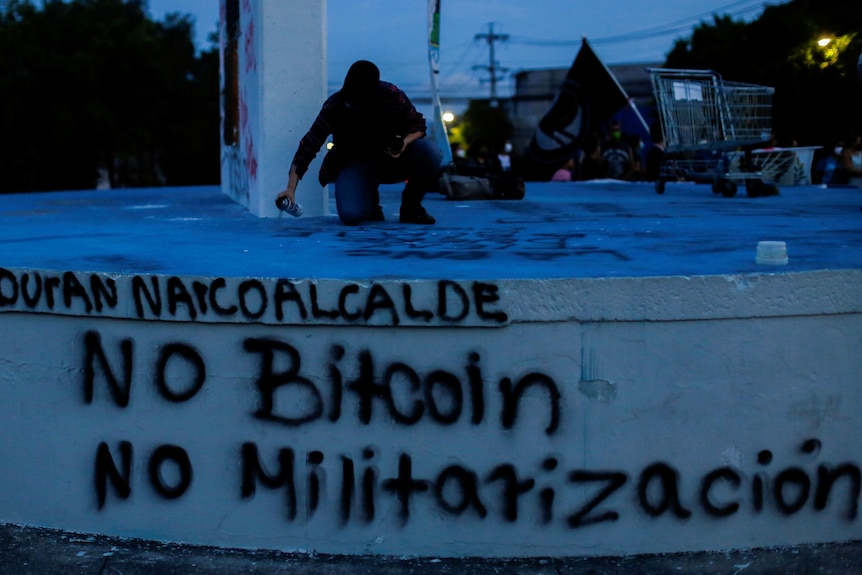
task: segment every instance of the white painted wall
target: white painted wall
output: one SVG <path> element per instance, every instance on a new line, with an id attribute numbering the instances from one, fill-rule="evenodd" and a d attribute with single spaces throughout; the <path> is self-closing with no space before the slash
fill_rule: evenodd
<path id="1" fill-rule="evenodd" d="M 466 282 L 294 282 L 255 278 L 166 278 L 1 269 L 0 274 L 0 460 L 0 521 L 126 536 L 223 546 L 341 553 L 446 556 L 562 556 L 649 553 L 852 540 L 862 535 L 853 475 L 861 469 L 862 271 L 681 278 Z M 242 493 L 252 446 L 269 475 L 277 475 L 279 449 L 293 450 L 294 488 L 271 488 L 251 473 L 256 494 Z M 131 446 L 128 498 L 123 498 L 108 479 L 101 510 L 97 493 L 108 460 L 123 474 L 121 441 Z M 125 358 L 132 375 L 128 405 L 121 408 L 112 396 L 101 356 L 122 384 Z M 409 492 L 406 518 L 392 481 L 404 473 L 408 456 L 413 479 L 424 481 Z M 373 398 L 365 421 L 359 391 L 370 386 L 393 402 Z M 157 284 L 162 307 L 151 306 L 140 286 Z M 506 407 L 506 389 L 521 384 L 529 391 Z M 268 385 L 275 386 L 271 407 L 262 398 Z M 316 481 L 320 496 L 316 510 L 310 497 Z M 525 493 L 505 496 L 516 480 Z M 830 486 L 824 478 L 837 471 L 844 473 Z M 296 493 L 296 512 L 290 513 L 290 493 Z M 550 389 L 559 393 L 556 412 Z"/>
<path id="2" fill-rule="evenodd" d="M 327 95 L 326 42 L 326 0 L 321 0 L 240 0 L 239 83 L 240 143 L 236 146 L 222 146 L 222 191 L 247 207 L 251 213 L 261 217 L 277 217 L 279 213 L 274 204 L 274 197 L 286 186 L 290 164 L 300 139 L 311 125 Z M 308 216 L 328 214 L 328 193 L 316 182 L 322 156 L 322 152 L 309 169 L 308 176 L 303 180 L 298 198 Z M 225 0 L 221 0 L 221 54 L 224 65 L 226 47 L 225 24 Z M 222 73 L 223 93 L 225 79 Z"/>

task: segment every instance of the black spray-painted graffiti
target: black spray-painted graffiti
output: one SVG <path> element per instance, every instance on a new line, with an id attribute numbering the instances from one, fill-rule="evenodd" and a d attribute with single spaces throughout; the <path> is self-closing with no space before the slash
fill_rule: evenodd
<path id="1" fill-rule="evenodd" d="M 337 497 L 341 523 L 349 523 L 356 507 L 361 513 L 360 521 L 371 522 L 382 498 L 394 498 L 402 522 L 407 523 L 416 504 L 414 498 L 427 497 L 435 509 L 456 516 L 468 513 L 481 519 L 492 517 L 507 522 L 518 522 L 523 505 L 533 505 L 542 524 L 550 524 L 559 516 L 566 526 L 573 529 L 620 520 L 622 510 L 632 499 L 623 496 L 623 489 L 632 484 L 637 510 L 653 518 L 670 515 L 679 520 L 688 520 L 696 510 L 712 518 L 728 517 L 740 511 L 745 501 L 751 501 L 751 510 L 760 513 L 767 498 L 781 515 L 792 515 L 810 504 L 815 511 L 826 510 L 837 482 L 846 486 L 842 515 L 849 522 L 857 517 L 862 476 L 857 465 L 847 462 L 836 466 L 818 465 L 814 479 L 802 466 L 787 467 L 771 479 L 767 472 L 756 471 L 750 483 L 750 499 L 739 493 L 717 502 L 714 495 L 718 485 L 740 492 L 746 477 L 740 470 L 727 466 L 711 470 L 700 478 L 696 494 L 688 504 L 682 501 L 680 472 L 666 462 L 656 462 L 642 469 L 633 483 L 628 472 L 617 470 L 562 469 L 557 457 L 546 457 L 532 474 L 524 473 L 511 463 L 502 463 L 482 474 L 464 465 L 452 464 L 427 477 L 416 477 L 413 472 L 413 458 L 407 453 L 399 453 L 396 473 L 383 479 L 375 463 L 375 450 L 369 447 L 362 451 L 359 490 L 356 479 L 355 458 L 344 454 L 338 456 L 333 473 L 339 486 Z M 313 516 L 322 497 L 320 491 L 324 454 L 318 450 L 308 452 L 304 469 L 297 470 L 295 451 L 287 446 L 278 450 L 276 473 L 268 473 L 256 445 L 250 441 L 241 446 L 242 473 L 241 494 L 243 498 L 254 497 L 258 483 L 269 489 L 284 490 L 286 519 L 297 519 L 297 502 L 304 486 L 308 516 Z M 560 510 L 556 504 L 558 490 L 583 488 L 587 496 L 578 498 L 581 503 Z M 765 449 L 757 457 L 761 465 L 767 467 L 772 459 L 772 453 Z M 812 439 L 803 443 L 802 452 L 808 453 L 813 444 L 819 452 L 820 440 Z"/>
<path id="2" fill-rule="evenodd" d="M 771 473 L 772 452 L 763 449 L 758 455 L 758 469 L 751 474 L 730 466 L 715 468 L 695 479 L 695 488 L 683 493 L 683 479 L 678 469 L 666 462 L 654 462 L 633 475 L 623 470 L 564 469 L 557 457 L 546 457 L 530 473 L 506 461 L 481 473 L 463 464 L 451 464 L 424 476 L 415 475 L 413 457 L 407 453 L 398 454 L 396 467 L 385 477 L 377 462 L 376 448 L 366 447 L 359 456 L 341 453 L 333 457 L 331 467 L 327 467 L 328 457 L 320 450 L 300 452 L 285 446 L 273 453 L 261 454 L 254 441 L 240 445 L 239 498 L 252 500 L 260 487 L 281 493 L 285 521 L 311 521 L 324 504 L 338 514 L 340 524 L 373 522 L 378 515 L 394 510 L 404 526 L 421 508 L 435 517 L 442 513 L 454 518 L 467 515 L 481 520 L 515 523 L 525 516 L 537 518 L 540 525 L 579 529 L 602 523 L 618 522 L 629 512 L 655 519 L 665 517 L 684 522 L 697 515 L 718 520 L 747 510 L 757 515 L 769 508 L 782 516 L 791 516 L 807 508 L 819 513 L 833 506 L 847 522 L 856 520 L 862 479 L 859 466 L 849 462 L 832 465 L 822 463 L 809 470 L 795 464 Z M 187 453 L 175 445 L 160 445 L 151 454 L 146 468 L 148 484 L 165 500 L 183 497 L 192 484 L 192 465 Z M 132 494 L 133 447 L 127 440 L 117 446 L 119 465 L 106 442 L 98 446 L 95 464 L 95 485 L 99 509 L 105 506 L 110 490 L 117 499 L 128 499 Z M 178 471 L 171 483 L 162 476 L 161 468 L 171 463 Z M 817 438 L 803 442 L 802 454 L 812 445 L 821 446 Z M 557 497 L 577 490 L 578 498 Z"/>
<path id="3" fill-rule="evenodd" d="M 423 375 L 406 363 L 396 361 L 376 370 L 373 354 L 368 349 L 358 352 L 358 377 L 346 382 L 339 365 L 345 354 L 344 346 L 335 344 L 332 348 L 332 362 L 326 367 L 329 378 L 327 385 L 330 398 L 328 410 L 324 400 L 324 392 L 310 379 L 302 375 L 300 353 L 295 347 L 277 340 L 249 338 L 244 343 L 245 350 L 260 356 L 260 368 L 255 382 L 261 403 L 255 417 L 292 426 L 297 426 L 326 417 L 333 422 L 340 418 L 344 391 L 353 393 L 358 401 L 357 420 L 365 425 L 372 421 L 377 404 L 386 418 L 400 425 L 414 425 L 426 419 L 442 425 L 452 425 L 468 415 L 472 424 L 477 425 L 485 421 L 485 383 L 481 370 L 479 353 L 470 353 L 464 371 L 466 382 L 456 373 L 438 369 Z M 547 401 L 548 422 L 544 432 L 550 436 L 558 429 L 560 414 L 560 391 L 555 381 L 543 373 L 531 372 L 514 381 L 508 377 L 500 378 L 497 387 L 503 402 L 499 420 L 503 429 L 512 429 L 518 416 L 520 402 L 528 391 L 542 390 Z M 280 391 L 299 391 L 311 401 L 292 405 L 298 412 L 289 414 L 276 412 L 274 398 Z M 399 406 L 394 390 L 396 386 L 402 391 L 406 384 L 409 405 Z M 280 372 L 275 370 L 277 356 L 289 358 L 288 367 Z M 465 414 L 465 403 L 469 404 L 469 414 Z"/>
<path id="4" fill-rule="evenodd" d="M 803 441 L 796 455 L 805 461 L 785 467 L 775 465 L 772 451 L 760 450 L 753 469 L 723 466 L 687 477 L 670 462 L 656 461 L 633 473 L 622 469 L 586 469 L 564 465 L 564 454 L 543 456 L 530 463 L 505 461 L 479 469 L 461 461 L 436 468 L 433 462 L 421 461 L 421 474 L 412 453 L 385 454 L 372 445 L 353 453 L 326 454 L 322 449 L 302 450 L 289 445 L 264 451 L 252 440 L 237 445 L 237 496 L 250 503 L 260 490 L 280 493 L 285 521 L 313 521 L 318 512 L 336 513 L 341 524 L 367 524 L 393 511 L 404 525 L 420 512 L 508 523 L 528 521 L 575 530 L 599 524 L 618 522 L 631 514 L 684 521 L 699 516 L 722 520 L 744 512 L 792 516 L 806 509 L 821 512 L 831 507 L 846 521 L 856 520 L 862 479 L 859 465 L 851 461 L 815 464 L 823 445 L 817 438 Z M 345 405 L 353 405 L 354 423 L 365 425 L 377 420 L 403 425 L 447 426 L 463 420 L 473 425 L 498 423 L 502 430 L 518 432 L 517 418 L 528 390 L 531 396 L 529 407 L 544 409 L 544 435 L 557 434 L 563 414 L 562 386 L 545 373 L 531 372 L 517 379 L 500 377 L 494 392 L 483 375 L 479 353 L 469 353 L 461 373 L 437 369 L 422 373 L 401 361 L 378 366 L 370 349 L 357 352 L 349 369 L 345 365 L 347 353 L 344 345 L 332 345 L 329 363 L 314 373 L 329 373 L 328 381 L 303 375 L 302 355 L 298 348 L 277 339 L 246 338 L 240 346 L 258 365 L 252 374 L 259 407 L 248 416 L 289 427 L 334 423 L 345 417 Z M 144 480 L 158 497 L 169 500 L 182 498 L 193 486 L 194 468 L 190 455 L 180 446 L 165 443 L 144 454 L 145 466 L 134 465 L 135 450 L 130 440 L 113 445 L 102 441 L 96 450 L 93 481 L 99 510 L 111 501 L 131 498 L 135 483 L 132 470 L 145 468 Z M 94 403 L 97 383 L 102 380 L 113 403 L 122 409 L 129 406 L 137 351 L 131 338 L 105 345 L 99 332 L 91 331 L 83 335 L 83 387 L 85 403 Z M 190 401 L 206 386 L 207 368 L 201 352 L 187 343 L 173 342 L 159 347 L 152 369 L 152 383 L 162 399 L 175 405 Z M 183 381 L 168 380 L 168 365 L 178 360 L 187 367 Z M 274 401 L 279 393 L 295 393 L 292 401 Z M 488 416 L 488 404 L 502 406 L 496 417 Z M 274 405 L 293 405 L 293 413 L 278 412 Z M 119 359 L 109 359 L 117 348 Z"/>
<path id="5" fill-rule="evenodd" d="M 158 495 L 167 500 L 178 499 L 187 492 L 192 482 L 193 468 L 187 452 L 179 446 L 165 444 L 157 447 L 150 456 L 147 467 L 148 482 Z M 99 444 L 96 454 L 94 479 L 98 508 L 101 509 L 106 505 L 109 483 L 118 499 L 127 499 L 132 495 L 131 473 L 133 462 L 133 445 L 127 441 L 121 441 L 118 447 L 120 460 L 119 469 L 107 443 L 103 442 Z M 172 485 L 161 472 L 166 465 L 172 465 L 176 472 L 177 477 Z"/>
<path id="6" fill-rule="evenodd" d="M 338 422 L 342 417 L 347 394 L 355 396 L 355 421 L 366 425 L 377 419 L 411 427 L 427 420 L 440 425 L 451 425 L 468 418 L 472 425 L 487 423 L 486 408 L 486 379 L 482 374 L 480 354 L 473 352 L 468 355 L 463 374 L 437 369 L 424 374 L 404 362 L 392 362 L 376 368 L 373 352 L 360 349 L 350 370 L 358 375 L 347 379 L 341 366 L 345 361 L 345 348 L 337 343 L 331 347 L 331 360 L 319 372 L 328 374 L 328 382 L 314 381 L 303 373 L 301 354 L 297 348 L 279 339 L 246 338 L 242 344 L 245 351 L 259 358 L 257 373 L 253 377 L 259 406 L 252 416 L 294 428 L 318 421 Z M 119 341 L 119 361 L 110 362 L 99 332 L 91 331 L 84 334 L 83 375 L 84 400 L 88 404 L 93 402 L 97 375 L 101 373 L 115 405 L 126 407 L 129 403 L 135 359 L 133 339 Z M 160 397 L 173 403 L 182 403 L 194 397 L 205 385 L 206 365 L 200 352 L 189 344 L 174 342 L 159 347 L 158 356 L 151 372 Z M 541 396 L 546 415 L 544 432 L 550 436 L 559 428 L 561 392 L 556 382 L 548 375 L 538 372 L 530 372 L 515 380 L 504 375 L 497 384 L 501 407 L 498 417 L 494 418 L 505 430 L 514 429 L 524 399 L 528 392 Z M 166 375 L 171 360 L 186 363 L 195 377 L 189 382 L 168 382 Z M 287 394 L 281 402 L 275 402 L 278 394 Z M 275 367 L 286 363 L 286 367 L 280 370 Z"/>
<path id="7" fill-rule="evenodd" d="M 116 308 L 118 301 L 116 283 L 113 278 L 91 274 L 86 282 L 82 282 L 76 273 L 68 271 L 57 276 L 38 273 L 24 273 L 19 277 L 8 269 L 0 268 L 0 308 L 17 306 L 20 297 L 27 309 L 36 309 L 43 305 L 50 310 L 60 307 L 71 308 L 75 302 L 80 302 L 87 313 L 94 311 L 100 312 L 107 308 Z"/>
<path id="8" fill-rule="evenodd" d="M 21 308 L 25 310 L 69 311 L 74 309 L 90 314 L 115 310 L 128 299 L 138 319 L 234 320 L 255 321 L 267 317 L 278 323 L 292 317 L 301 322 L 329 322 L 357 325 L 367 324 L 396 326 L 406 322 L 423 325 L 434 322 L 455 325 L 472 318 L 484 325 L 501 325 L 508 321 L 508 314 L 500 308 L 499 287 L 493 283 L 477 281 L 463 283 L 449 280 L 437 280 L 435 294 L 416 298 L 413 284 L 406 282 L 360 284 L 346 281 L 333 293 L 321 290 L 315 282 L 297 282 L 285 279 L 270 280 L 248 279 L 230 282 L 224 278 L 201 280 L 156 276 L 133 276 L 120 287 L 114 278 L 96 274 L 82 275 L 69 271 L 56 275 L 31 272 L 16 273 L 0 267 L 0 308 Z"/>
<path id="9" fill-rule="evenodd" d="M 472 230 L 465 232 L 447 229 L 445 234 L 435 235 L 414 231 L 382 232 L 376 229 L 374 234 L 356 235 L 354 230 L 350 231 L 351 246 L 346 253 L 353 257 L 365 257 L 384 258 L 388 260 L 443 260 L 462 261 L 485 260 L 501 249 L 509 249 L 521 259 L 536 261 L 549 261 L 599 255 L 607 257 L 610 263 L 624 262 L 630 259 L 624 252 L 584 242 L 585 234 L 566 234 L 542 233 L 543 226 L 556 221 L 571 222 L 573 216 L 564 210 L 552 216 L 545 214 L 529 214 L 526 206 L 508 206 L 513 209 L 512 217 L 500 218 L 497 222 L 504 225 L 488 230 Z"/>

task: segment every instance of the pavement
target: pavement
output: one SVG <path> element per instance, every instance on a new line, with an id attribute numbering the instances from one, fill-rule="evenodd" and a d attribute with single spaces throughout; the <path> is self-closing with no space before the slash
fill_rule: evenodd
<path id="1" fill-rule="evenodd" d="M 311 555 L 203 547 L 79 534 L 0 524 L 0 574 L 10 575 L 271 575 L 283 573 L 294 575 L 615 575 L 857 575 L 862 573 L 862 542 L 719 552 L 591 558 L 493 559 L 474 558 L 450 559 L 394 557 Z"/>
<path id="2" fill-rule="evenodd" d="M 862 190 L 849 188 L 787 187 L 777 197 L 747 198 L 743 192 L 732 199 L 713 194 L 707 185 L 670 183 L 662 196 L 649 184 L 603 181 L 583 183 L 528 183 L 525 200 L 454 202 L 432 193 L 424 204 L 439 222 L 434 227 L 397 224 L 399 190 L 393 186 L 380 189 L 386 222 L 343 227 L 335 216 L 258 219 L 212 187 L 166 188 L 0 195 L 0 268 L 233 277 L 462 279 L 640 277 L 674 275 L 785 273 L 830 269 L 862 269 Z M 324 556 L 201 547 L 78 534 L 0 523 L 0 575 L 300 574 L 472 574 L 575 575 L 598 574 L 845 575 L 862 574 L 862 542 L 720 552 L 604 558 L 561 558 L 510 560 Z M 789 257 L 788 265 L 761 265 L 753 261 L 758 241 L 785 240 Z"/>

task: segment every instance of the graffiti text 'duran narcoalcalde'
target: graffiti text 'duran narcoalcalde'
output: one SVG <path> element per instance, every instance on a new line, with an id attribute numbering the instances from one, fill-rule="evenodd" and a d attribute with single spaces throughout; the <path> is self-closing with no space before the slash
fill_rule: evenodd
<path id="1" fill-rule="evenodd" d="M 254 321 L 269 319 L 275 322 L 326 323 L 349 325 L 456 325 L 469 319 L 480 325 L 497 326 L 508 322 L 508 314 L 500 308 L 499 287 L 493 282 L 438 280 L 422 288 L 422 295 L 416 294 L 417 286 L 410 282 L 340 282 L 324 288 L 312 281 L 296 281 L 285 279 L 191 279 L 172 276 L 131 276 L 120 281 L 101 274 L 18 272 L 0 267 L 0 309 L 112 315 L 127 307 L 134 318 L 200 321 Z"/>

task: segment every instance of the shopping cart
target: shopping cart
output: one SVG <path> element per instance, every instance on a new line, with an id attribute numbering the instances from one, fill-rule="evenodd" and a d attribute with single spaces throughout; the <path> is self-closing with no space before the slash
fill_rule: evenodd
<path id="1" fill-rule="evenodd" d="M 683 180 L 712 184 L 712 191 L 731 198 L 737 193 L 738 181 L 744 181 L 749 196 L 773 195 L 779 192 L 775 183 L 787 155 L 751 154 L 752 150 L 770 140 L 773 88 L 750 84 L 724 81 L 718 73 L 707 70 L 689 70 L 648 68 L 657 105 L 659 119 L 666 146 L 665 152 L 656 186 L 657 193 L 664 193 L 666 182 Z"/>

